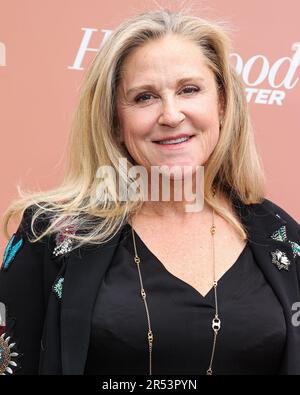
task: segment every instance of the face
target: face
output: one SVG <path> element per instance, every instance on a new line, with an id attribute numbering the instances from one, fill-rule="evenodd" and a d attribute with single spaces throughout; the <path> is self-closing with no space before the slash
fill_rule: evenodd
<path id="1" fill-rule="evenodd" d="M 199 165 L 204 165 L 213 151 L 218 141 L 221 109 L 219 103 L 218 94 L 214 74 L 207 65 L 200 48 L 193 42 L 174 36 L 170 36 L 157 41 L 152 41 L 130 53 L 123 63 L 120 83 L 117 89 L 117 110 L 120 127 L 121 139 L 136 164 L 145 166 L 148 170 L 152 166 L 192 166 L 193 170 Z M 165 143 L 157 142 L 165 139 Z"/>

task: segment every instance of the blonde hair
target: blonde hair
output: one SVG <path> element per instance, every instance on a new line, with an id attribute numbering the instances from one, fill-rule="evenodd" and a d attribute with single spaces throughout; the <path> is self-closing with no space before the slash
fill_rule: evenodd
<path id="1" fill-rule="evenodd" d="M 79 102 L 72 121 L 67 166 L 63 182 L 59 187 L 45 192 L 27 193 L 20 192 L 21 196 L 9 206 L 4 215 L 3 227 L 5 235 L 9 239 L 8 226 L 11 217 L 24 214 L 25 209 L 30 206 L 34 207 L 31 224 L 31 228 L 35 238 L 31 241 L 37 241 L 46 235 L 58 232 L 71 222 L 80 232 L 73 236 L 78 247 L 86 243 L 104 243 L 114 236 L 131 215 L 142 207 L 143 201 L 120 201 L 116 195 L 113 201 L 108 199 L 96 200 L 97 180 L 95 176 L 100 166 L 109 165 L 115 169 L 118 177 L 128 185 L 129 181 L 127 172 L 119 169 L 118 159 L 126 156 L 129 168 L 134 165 L 130 156 L 118 138 L 118 120 L 116 116 L 116 89 L 120 80 L 121 70 L 124 60 L 132 50 L 152 40 L 157 40 L 169 34 L 173 34 L 189 39 L 197 44 L 204 54 L 209 66 L 214 72 L 218 88 L 224 102 L 224 115 L 219 140 L 205 167 L 204 197 L 206 202 L 234 227 L 242 238 L 246 238 L 246 231 L 240 221 L 225 208 L 214 202 L 212 196 L 212 187 L 230 197 L 234 194 L 245 204 L 259 203 L 264 196 L 264 177 L 260 161 L 256 150 L 246 102 L 243 87 L 229 59 L 229 39 L 223 28 L 217 23 L 181 12 L 171 12 L 167 10 L 161 10 L 142 13 L 122 23 L 106 40 L 87 70 L 80 92 Z M 39 236 L 34 229 L 34 222 L 42 216 L 49 219 L 49 224 Z"/>

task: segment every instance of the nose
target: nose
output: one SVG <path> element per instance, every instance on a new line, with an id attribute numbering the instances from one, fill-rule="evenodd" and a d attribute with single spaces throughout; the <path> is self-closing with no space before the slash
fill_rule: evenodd
<path id="1" fill-rule="evenodd" d="M 185 116 L 178 106 L 178 105 L 175 100 L 176 99 L 170 99 L 169 97 L 169 99 L 163 102 L 162 101 L 161 113 L 159 117 L 158 122 L 160 125 L 170 126 L 171 127 L 175 127 L 179 125 L 185 118 Z"/>

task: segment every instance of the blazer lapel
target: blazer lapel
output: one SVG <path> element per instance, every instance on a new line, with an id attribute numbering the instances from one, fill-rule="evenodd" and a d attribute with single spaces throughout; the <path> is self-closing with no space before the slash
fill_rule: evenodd
<path id="1" fill-rule="evenodd" d="M 298 331 L 292 324 L 292 305 L 300 299 L 299 281 L 296 264 L 291 245 L 286 241 L 281 241 L 275 240 L 270 236 L 283 226 L 287 224 L 287 237 L 289 236 L 287 222 L 269 209 L 268 209 L 264 203 L 246 206 L 241 204 L 237 205 L 242 220 L 248 231 L 248 238 L 255 260 L 261 269 L 267 281 L 272 288 L 280 303 L 283 309 L 286 323 L 286 342 L 285 349 L 280 370 L 281 374 L 288 374 L 300 373 L 299 368 L 299 362 L 297 362 L 296 349 L 300 347 L 300 337 Z M 272 261 L 272 252 L 278 250 L 285 253 L 290 262 L 288 270 L 278 268 Z"/>
<path id="2" fill-rule="evenodd" d="M 94 303 L 98 289 L 101 284 L 104 275 L 112 259 L 120 238 L 122 228 L 120 228 L 113 238 L 105 244 L 94 247 L 86 247 L 75 250 L 71 253 L 68 259 L 65 275 L 61 311 L 61 344 L 62 366 L 62 374 L 83 374 L 89 345 L 90 330 Z"/>
<path id="3" fill-rule="evenodd" d="M 287 225 L 287 236 L 289 236 L 287 221 L 281 218 L 271 211 L 263 203 L 248 206 L 242 205 L 239 206 L 241 220 L 245 226 L 248 232 L 248 238 L 250 245 L 258 264 L 276 292 L 276 295 L 286 302 L 294 302 L 298 300 L 300 295 L 299 291 L 298 276 L 296 264 L 291 245 L 288 241 L 279 241 L 272 238 L 271 236 L 284 225 Z M 272 252 L 274 252 L 278 249 L 286 255 L 290 262 L 288 270 L 280 269 L 272 262 Z M 291 309 L 291 303 L 287 306 Z"/>

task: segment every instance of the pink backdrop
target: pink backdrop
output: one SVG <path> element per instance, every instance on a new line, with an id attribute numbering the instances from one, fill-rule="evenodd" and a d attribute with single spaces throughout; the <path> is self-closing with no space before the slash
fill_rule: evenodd
<path id="1" fill-rule="evenodd" d="M 300 143 L 299 112 L 300 85 L 299 80 L 300 39 L 299 22 L 300 4 L 298 0 L 288 0 L 281 2 L 254 0 L 246 2 L 235 0 L 220 0 L 196 2 L 171 1 L 69 0 L 21 0 L 0 0 L 0 70 L 1 180 L 0 215 L 17 193 L 16 184 L 32 190 L 43 189 L 57 185 L 62 177 L 65 160 L 65 150 L 71 118 L 78 96 L 78 88 L 87 65 L 91 61 L 105 36 L 125 18 L 140 11 L 157 8 L 157 4 L 177 10 L 182 3 L 192 4 L 195 14 L 228 21 L 232 29 L 233 48 L 232 60 L 243 77 L 255 129 L 257 145 L 262 158 L 267 176 L 267 196 L 285 209 L 299 221 L 300 217 L 298 176 Z M 2 235 L 0 241 L 1 254 L 6 243 Z"/>

